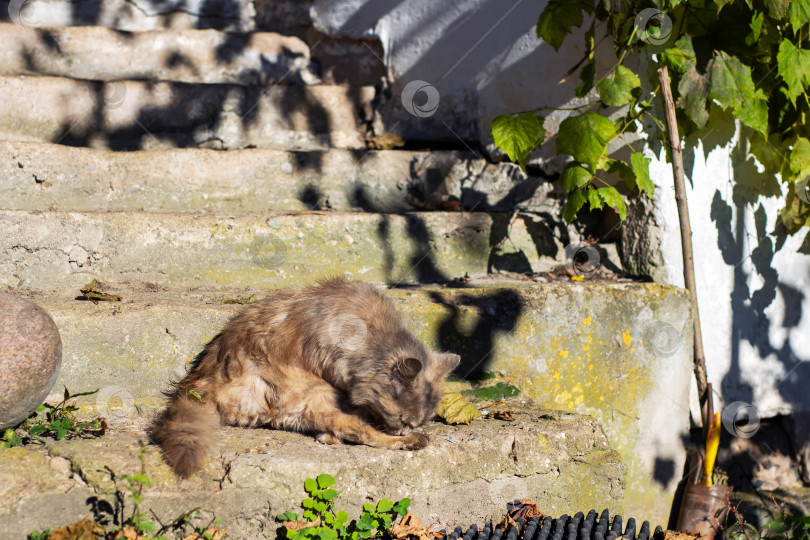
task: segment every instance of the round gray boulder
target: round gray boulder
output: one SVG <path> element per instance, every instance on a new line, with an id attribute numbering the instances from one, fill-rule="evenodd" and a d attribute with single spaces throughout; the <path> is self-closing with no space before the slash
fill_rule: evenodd
<path id="1" fill-rule="evenodd" d="M 5 429 L 16 425 L 23 420 L 43 402 L 55 383 L 61 363 L 62 349 L 60 334 L 52 318 L 41 308 L 29 300 L 7 293 L 0 292 L 0 429 Z"/>

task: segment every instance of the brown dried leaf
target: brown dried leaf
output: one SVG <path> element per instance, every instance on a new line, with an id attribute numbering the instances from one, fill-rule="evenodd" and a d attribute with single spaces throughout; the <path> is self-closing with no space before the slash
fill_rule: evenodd
<path id="1" fill-rule="evenodd" d="M 412 539 L 415 538 L 422 540 L 435 540 L 436 537 L 434 533 L 424 527 L 414 515 L 409 512 L 397 523 L 392 526 L 391 533 L 394 538 L 398 540 Z"/>
<path id="2" fill-rule="evenodd" d="M 515 421 L 511 410 L 500 410 L 492 413 L 492 418 L 510 422 Z"/>
<path id="3" fill-rule="evenodd" d="M 683 532 L 674 531 L 668 530 L 664 530 L 653 536 L 654 540 L 696 540 L 701 537 L 698 535 L 694 535 Z"/>
<path id="4" fill-rule="evenodd" d="M 501 528 L 501 530 L 505 532 L 509 530 L 509 528 L 513 527 L 517 527 L 516 521 L 507 513 L 497 527 Z"/>
<path id="5" fill-rule="evenodd" d="M 85 299 L 98 303 L 100 301 L 106 301 L 119 302 L 122 300 L 121 296 L 109 294 L 98 290 L 99 284 L 97 280 L 93 279 L 92 281 L 80 290 Z"/>
<path id="6" fill-rule="evenodd" d="M 321 525 L 321 520 L 319 518 L 314 521 L 288 521 L 284 523 L 284 527 L 288 530 L 299 531 L 306 528 L 316 527 Z"/>
<path id="7" fill-rule="evenodd" d="M 184 540 L 202 540 L 206 539 L 215 540 L 222 540 L 225 536 L 226 532 L 225 529 L 209 527 L 202 533 L 194 532 L 183 539 Z"/>
<path id="8" fill-rule="evenodd" d="M 378 136 L 368 138 L 368 142 L 372 148 L 380 150 L 391 150 L 405 145 L 405 141 L 399 135 L 389 132 L 383 134 Z"/>
<path id="9" fill-rule="evenodd" d="M 539 517 L 541 521 L 548 516 L 540 512 L 537 502 L 527 499 L 516 500 L 516 503 L 512 505 L 508 514 L 515 520 L 520 519 L 527 521 L 534 517 Z"/>
<path id="10" fill-rule="evenodd" d="M 104 529 L 100 524 L 89 518 L 83 518 L 83 519 L 71 525 L 56 528 L 51 531 L 47 538 L 50 540 L 96 540 L 104 538 Z"/>
<path id="11" fill-rule="evenodd" d="M 114 540 L 145 540 L 145 538 L 139 535 L 136 530 L 132 527 L 124 527 L 114 536 Z"/>

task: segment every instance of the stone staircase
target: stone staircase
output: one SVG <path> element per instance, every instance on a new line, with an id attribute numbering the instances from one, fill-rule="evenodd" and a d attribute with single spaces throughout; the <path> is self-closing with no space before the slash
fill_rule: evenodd
<path id="1" fill-rule="evenodd" d="M 135 472 L 144 428 L 162 404 L 161 393 L 170 377 L 182 375 L 195 355 L 239 306 L 226 302 L 336 274 L 384 284 L 413 329 L 427 344 L 463 355 L 454 387 L 471 388 L 475 374 L 490 373 L 521 388 L 515 423 L 483 419 L 468 427 L 426 426 L 435 443 L 423 452 L 395 453 L 354 446 L 325 447 L 300 434 L 226 428 L 214 458 L 200 477 L 178 482 L 153 447 L 145 460 L 154 484 L 144 502 L 164 518 L 195 506 L 218 515 L 233 538 L 273 537 L 274 515 L 294 508 L 304 496 L 302 479 L 326 471 L 337 477 L 346 509 L 358 510 L 366 497 L 413 498 L 413 510 L 425 522 L 448 526 L 500 517 L 506 502 L 516 496 L 536 499 L 545 513 L 559 514 L 606 507 L 664 524 L 683 459 L 677 447 L 686 426 L 691 341 L 688 298 L 680 290 L 654 284 L 536 277 L 570 261 L 578 230 L 560 225 L 560 198 L 552 185 L 509 164 L 493 164 L 460 143 L 458 149 L 371 150 L 367 138 L 381 133 L 380 111 L 390 106 L 378 43 L 324 36 L 307 22 L 307 2 L 188 3 L 154 8 L 137 1 L 74 2 L 45 0 L 9 8 L 9 22 L 0 23 L 0 258 L 0 286 L 37 302 L 53 316 L 63 337 L 63 364 L 54 392 L 100 389 L 82 402 L 83 412 L 107 417 L 111 433 L 100 439 L 53 442 L 46 447 L 0 451 L 0 522 L 7 538 L 22 538 L 31 530 L 67 524 L 91 512 L 87 502 L 114 501 L 116 488 L 105 465 L 118 474 Z M 98 304 L 78 300 L 79 288 L 95 278 L 124 301 Z M 661 327 L 677 334 L 675 351 L 658 346 Z M 616 266 L 614 248 L 601 249 L 603 267 Z"/>

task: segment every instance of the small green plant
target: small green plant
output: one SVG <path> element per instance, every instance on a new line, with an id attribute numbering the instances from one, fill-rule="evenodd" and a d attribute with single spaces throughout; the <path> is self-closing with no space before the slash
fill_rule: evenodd
<path id="1" fill-rule="evenodd" d="M 96 418 L 88 422 L 79 422 L 74 414 L 79 408 L 71 401 L 77 397 L 91 395 L 99 391 L 97 390 L 73 394 L 65 387 L 62 401 L 53 406 L 46 403 L 39 406 L 33 414 L 14 429 L 5 430 L 0 447 L 7 448 L 29 444 L 45 444 L 44 436 L 58 440 L 71 436 L 85 436 L 98 437 L 104 435 L 108 426 L 104 418 Z"/>
<path id="2" fill-rule="evenodd" d="M 323 540 L 357 540 L 373 538 L 390 538 L 393 522 L 396 517 L 406 515 L 410 503 L 409 499 L 405 498 L 395 503 L 387 499 L 380 500 L 377 504 L 366 503 L 362 506 L 364 510 L 359 519 L 348 522 L 350 516 L 344 511 L 335 511 L 334 501 L 339 495 L 337 491 L 330 488 L 336 483 L 332 475 L 322 474 L 315 479 L 309 478 L 305 480 L 304 488 L 310 496 L 302 501 L 301 505 L 304 509 L 303 517 L 305 521 L 299 521 L 297 513 L 288 511 L 277 516 L 277 520 L 285 522 L 286 538 L 292 540 L 316 539 Z"/>
<path id="3" fill-rule="evenodd" d="M 50 534 L 50 529 L 47 529 L 43 531 L 35 531 L 31 532 L 28 536 L 28 540 L 46 540 Z"/>
<path id="4" fill-rule="evenodd" d="M 723 531 L 723 538 L 730 540 L 810 540 L 810 516 L 796 515 L 786 512 L 784 506 L 777 504 L 780 516 L 759 529 L 745 520 L 736 508 L 727 503 L 726 507 L 735 515 L 735 522 Z M 718 513 L 718 517 L 726 508 L 722 508 Z"/>

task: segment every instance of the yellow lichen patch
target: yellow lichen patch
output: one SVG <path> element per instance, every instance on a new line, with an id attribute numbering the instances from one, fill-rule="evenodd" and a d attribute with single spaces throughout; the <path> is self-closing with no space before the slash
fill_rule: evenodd
<path id="1" fill-rule="evenodd" d="M 569 356 L 569 352 L 566 350 L 561 350 L 560 352 L 559 350 L 559 355 L 563 357 L 567 357 Z"/>
<path id="2" fill-rule="evenodd" d="M 593 321 L 592 322 L 592 318 L 589 314 L 582 322 L 583 325 L 586 326 L 590 326 Z"/>
<path id="3" fill-rule="evenodd" d="M 622 338 L 625 344 L 628 348 L 631 344 L 632 340 L 630 333 L 630 329 L 628 327 L 622 334 Z"/>

